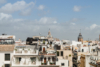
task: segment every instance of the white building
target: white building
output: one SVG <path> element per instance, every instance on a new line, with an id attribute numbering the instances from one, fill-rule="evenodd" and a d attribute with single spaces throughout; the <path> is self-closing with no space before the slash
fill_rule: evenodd
<path id="1" fill-rule="evenodd" d="M 13 55 L 14 45 L 0 45 L 0 67 L 10 67 L 11 66 L 11 62 Z"/>
<path id="2" fill-rule="evenodd" d="M 21 67 L 19 66 L 26 67 L 37 67 L 42 63 L 40 63 L 38 58 L 39 56 L 38 55 L 38 51 L 35 46 L 26 45 L 24 46 L 15 46 L 14 53 L 13 51 L 12 65 L 10 66 L 15 67 Z"/>

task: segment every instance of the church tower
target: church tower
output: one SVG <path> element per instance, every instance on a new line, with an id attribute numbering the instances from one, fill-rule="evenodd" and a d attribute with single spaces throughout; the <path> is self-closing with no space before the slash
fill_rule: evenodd
<path id="1" fill-rule="evenodd" d="M 52 36 L 49 28 L 48 37 L 48 38 L 52 38 Z"/>
<path id="2" fill-rule="evenodd" d="M 78 41 L 83 43 L 83 38 L 81 32 L 80 32 L 78 37 Z"/>

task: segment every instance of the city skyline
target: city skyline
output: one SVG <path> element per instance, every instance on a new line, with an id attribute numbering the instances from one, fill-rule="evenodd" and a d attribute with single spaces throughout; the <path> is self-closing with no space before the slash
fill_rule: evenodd
<path id="1" fill-rule="evenodd" d="M 46 36 L 50 28 L 51 33 L 53 36 L 54 37 L 61 39 L 77 40 L 77 38 L 80 32 L 80 28 L 81 29 L 82 37 L 83 35 L 83 40 L 89 40 L 87 39 L 94 40 L 95 40 L 99 38 L 100 30 L 99 32 L 100 24 L 100 19 L 99 21 L 100 16 L 99 15 L 100 9 L 96 8 L 99 6 L 100 6 L 100 1 L 95 1 L 91 0 L 85 1 L 87 0 L 83 1 L 76 0 L 74 1 L 70 1 L 62 0 L 64 1 L 59 0 L 55 1 L 49 0 L 50 1 L 42 0 L 43 1 L 37 0 L 15 0 L 17 1 L 9 0 L 0 0 L 0 30 L 1 30 L 0 34 L 4 33 L 9 35 L 10 34 L 14 35 L 18 38 L 17 39 L 21 38 L 20 39 L 24 40 L 28 37 L 31 37 L 35 35 L 39 35 L 40 32 L 43 36 Z"/>

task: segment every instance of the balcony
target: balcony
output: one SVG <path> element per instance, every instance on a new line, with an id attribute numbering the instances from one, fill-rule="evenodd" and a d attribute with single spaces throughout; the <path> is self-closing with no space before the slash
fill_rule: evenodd
<path id="1" fill-rule="evenodd" d="M 96 60 L 97 62 L 99 58 L 96 56 L 92 56 L 91 55 L 90 60 L 96 63 Z"/>
<path id="2" fill-rule="evenodd" d="M 41 64 L 40 66 L 47 66 L 47 67 L 51 65 L 52 67 L 52 65 L 56 65 L 56 57 L 50 57 L 52 56 L 48 57 L 42 55 L 40 58 Z"/>
<path id="3" fill-rule="evenodd" d="M 14 55 L 38 55 L 38 50 L 28 49 L 15 49 L 14 51 Z"/>
<path id="4" fill-rule="evenodd" d="M 51 53 L 47 52 L 39 52 L 39 55 L 51 56 L 55 56 L 57 54 L 54 52 L 49 52 Z"/>
<path id="5" fill-rule="evenodd" d="M 90 62 L 89 64 L 93 66 L 97 66 L 96 62 Z"/>
<path id="6" fill-rule="evenodd" d="M 48 62 L 46 63 L 41 63 L 41 65 L 57 65 L 53 62 Z"/>
<path id="7" fill-rule="evenodd" d="M 39 65 L 39 67 L 61 67 L 58 65 Z"/>
<path id="8" fill-rule="evenodd" d="M 36 63 L 36 57 L 31 57 L 27 58 L 21 57 L 14 57 L 12 62 L 12 66 L 36 66 L 37 61 Z"/>
<path id="9" fill-rule="evenodd" d="M 96 50 L 99 51 L 100 51 L 100 48 L 97 47 Z"/>

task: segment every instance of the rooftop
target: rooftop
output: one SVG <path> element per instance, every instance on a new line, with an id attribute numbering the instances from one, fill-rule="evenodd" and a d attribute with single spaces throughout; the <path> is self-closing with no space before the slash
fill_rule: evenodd
<path id="1" fill-rule="evenodd" d="M 0 45 L 0 51 L 13 51 L 15 46 L 16 45 Z"/>

